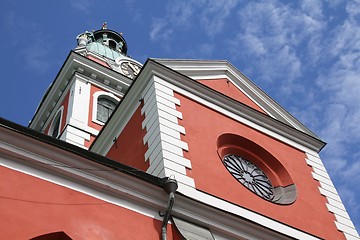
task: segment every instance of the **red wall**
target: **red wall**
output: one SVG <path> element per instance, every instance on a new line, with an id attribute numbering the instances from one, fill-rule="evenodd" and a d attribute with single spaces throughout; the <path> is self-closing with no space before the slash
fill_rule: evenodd
<path id="1" fill-rule="evenodd" d="M 28 239 L 49 233 L 63 231 L 70 237 L 75 240 L 102 239 L 112 240 L 125 239 L 137 239 L 141 240 L 148 239 L 159 239 L 162 222 L 135 212 L 103 201 L 70 189 L 0 166 L 0 175 L 2 179 L 0 183 L 1 196 L 0 197 L 0 239 Z M 180 239 L 173 230 L 171 225 L 168 225 L 168 239 Z"/>
<path id="2" fill-rule="evenodd" d="M 114 144 L 112 146 L 106 156 L 111 159 L 115 160 L 143 171 L 147 170 L 149 166 L 149 161 L 145 162 L 144 155 L 148 148 L 147 145 L 143 145 L 143 138 L 146 133 L 146 129 L 142 129 L 142 122 L 144 121 L 144 117 L 141 113 L 141 109 L 142 105 L 140 105 L 126 125 Z"/>
<path id="3" fill-rule="evenodd" d="M 198 80 L 198 81 L 207 86 L 221 93 L 238 101 L 243 103 L 248 106 L 263 113 L 265 113 L 260 107 L 249 98 L 242 92 L 232 83 L 226 79 L 213 79 L 211 80 Z"/>
<path id="4" fill-rule="evenodd" d="M 181 102 L 181 106 L 177 108 L 183 115 L 183 119 L 178 123 L 186 128 L 186 135 L 182 135 L 182 140 L 188 143 L 189 151 L 184 151 L 184 157 L 190 159 L 192 164 L 192 169 L 187 172 L 195 181 L 196 188 L 202 191 L 207 192 L 217 197 L 254 211 L 301 230 L 326 239 L 344 239 L 343 234 L 338 231 L 334 223 L 334 215 L 329 212 L 326 207 L 326 198 L 320 194 L 318 189 L 319 185 L 318 181 L 314 180 L 311 174 L 311 168 L 306 163 L 304 153 L 292 147 L 225 116 L 191 100 L 177 93 L 176 96 Z M 217 141 L 218 137 L 226 133 L 232 133 L 248 139 L 259 145 L 274 156 L 280 162 L 290 175 L 296 186 L 297 190 L 297 198 L 294 203 L 287 205 L 280 205 L 265 200 L 257 196 L 242 185 L 231 175 L 224 166 L 217 152 Z"/>

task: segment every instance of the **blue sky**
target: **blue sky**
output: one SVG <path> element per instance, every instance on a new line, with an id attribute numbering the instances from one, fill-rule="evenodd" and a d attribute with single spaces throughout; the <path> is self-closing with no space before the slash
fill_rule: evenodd
<path id="1" fill-rule="evenodd" d="M 328 143 L 321 156 L 356 227 L 360 229 L 360 87 L 360 1 L 324 0 L 283 1 L 271 0 L 262 1 L 212 0 L 163 1 L 159 0 L 147 1 L 134 0 L 114 1 L 104 0 L 22 1 L 2 0 L 0 12 L 0 29 L 1 33 L 0 48 L 2 55 L 0 67 L 1 73 L 0 116 L 21 124 L 27 125 L 46 89 L 54 79 L 70 50 L 76 47 L 76 36 L 85 31 L 99 29 L 105 20 L 108 24 L 108 28 L 121 32 L 128 43 L 128 53 L 140 62 L 145 62 L 146 58 L 224 59 L 229 61 L 320 137 Z"/>

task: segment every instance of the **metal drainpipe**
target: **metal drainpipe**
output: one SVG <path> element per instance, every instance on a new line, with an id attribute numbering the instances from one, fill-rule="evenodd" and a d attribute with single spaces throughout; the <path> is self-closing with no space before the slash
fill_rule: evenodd
<path id="1" fill-rule="evenodd" d="M 163 240 L 167 240 L 167 224 L 170 217 L 175 198 L 175 193 L 178 187 L 176 179 L 168 178 L 165 180 L 164 189 L 169 195 L 168 206 L 166 211 L 164 215 L 161 232 L 161 239 Z"/>

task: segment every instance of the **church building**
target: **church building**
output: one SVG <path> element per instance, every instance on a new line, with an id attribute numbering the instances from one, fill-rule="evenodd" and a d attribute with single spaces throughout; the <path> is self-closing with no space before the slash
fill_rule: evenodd
<path id="1" fill-rule="evenodd" d="M 121 33 L 108 29 L 105 22 L 100 30 L 87 31 L 77 36 L 77 46 L 69 54 L 54 80 L 44 95 L 28 127 L 21 126 L 5 119 L 0 119 L 0 225 L 1 239 L 62 240 L 162 239 L 225 240 L 286 240 L 290 239 L 309 240 L 360 240 L 359 236 L 319 156 L 325 143 L 284 109 L 228 61 L 210 60 L 149 59 L 143 64 L 128 56 L 128 45 Z"/>

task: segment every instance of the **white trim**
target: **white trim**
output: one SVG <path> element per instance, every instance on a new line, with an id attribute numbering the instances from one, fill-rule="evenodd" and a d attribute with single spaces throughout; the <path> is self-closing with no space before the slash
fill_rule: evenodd
<path id="1" fill-rule="evenodd" d="M 312 175 L 315 180 L 319 181 L 320 184 L 319 191 L 322 195 L 326 197 L 327 201 L 326 206 L 329 211 L 334 214 L 336 219 L 335 224 L 339 231 L 343 232 L 346 239 L 360 239 L 360 238 L 342 202 L 340 197 L 337 192 L 319 156 L 320 155 L 306 153 L 306 161 L 308 165 L 312 167 Z"/>
<path id="2" fill-rule="evenodd" d="M 61 137 L 61 140 L 63 140 L 67 142 L 82 148 L 86 148 L 85 145 L 85 140 L 90 141 L 90 134 L 81 129 L 76 128 L 68 124 L 64 129 L 63 134 Z"/>
<path id="3" fill-rule="evenodd" d="M 68 57 L 53 83 L 49 88 L 35 114 L 29 125 L 29 127 L 38 131 L 42 131 L 47 126 L 48 114 L 52 112 L 55 106 L 61 99 L 65 90 L 68 89 L 69 83 L 74 81 L 74 75 L 80 76 L 85 79 L 85 82 L 90 82 L 95 85 L 105 86 L 111 92 L 122 94 L 128 90 L 132 82 L 132 80 L 117 72 L 81 55 L 71 51 Z M 95 73 L 97 76 L 96 80 L 91 79 L 90 76 Z M 109 81 L 109 85 L 107 87 L 104 83 L 105 80 Z M 118 90 L 121 89 L 122 93 Z"/>
<path id="4" fill-rule="evenodd" d="M 93 97 L 92 115 L 92 122 L 96 123 L 100 125 L 104 125 L 106 123 L 100 122 L 102 121 L 97 120 L 97 106 L 98 98 L 102 96 L 106 96 L 111 99 L 114 100 L 115 103 L 115 100 L 117 105 L 120 101 L 120 98 L 119 98 L 113 94 L 108 92 L 102 91 L 101 90 L 96 92 L 95 92 L 92 97 Z"/>
<path id="5" fill-rule="evenodd" d="M 59 120 L 58 132 L 56 136 L 54 136 L 52 137 L 58 138 L 60 136 L 62 128 L 62 122 L 64 106 L 62 105 L 56 112 L 54 115 L 54 117 L 51 122 L 48 132 L 48 135 L 51 136 L 53 135 L 54 131 L 55 131 L 54 126 L 54 122 L 56 119 L 60 119 Z"/>
<path id="6" fill-rule="evenodd" d="M 179 191 L 189 198 L 194 199 L 200 202 L 207 203 L 211 203 L 211 205 L 225 212 L 229 212 L 237 216 L 239 216 L 252 222 L 255 222 L 267 228 L 286 235 L 296 239 L 305 240 L 319 240 L 320 238 L 298 230 L 282 223 L 257 213 L 238 206 L 234 204 L 199 191 L 195 189 L 180 183 L 178 191 Z M 201 215 L 197 212 L 202 210 L 198 210 L 196 204 L 193 203 L 190 208 L 183 208 L 182 202 L 176 204 L 173 209 L 174 214 L 178 214 L 179 216 L 191 213 L 198 213 L 193 215 L 198 221 L 205 222 L 209 225 L 217 225 L 215 221 L 221 221 L 222 215 L 217 215 L 216 219 L 211 219 L 207 218 L 207 213 L 203 210 Z M 231 230 L 232 227 L 240 222 L 238 218 L 237 221 L 231 221 L 231 217 L 227 216 L 228 220 L 227 225 L 222 225 L 220 229 L 229 231 L 235 233 L 235 231 Z M 258 238 L 261 239 L 281 239 L 279 238 L 266 237 L 264 238 Z M 239 235 L 234 235 L 240 237 L 244 237 L 245 236 Z M 249 237 L 250 240 L 254 238 Z"/>
<path id="7" fill-rule="evenodd" d="M 143 139 L 143 143 L 148 145 L 148 149 L 145 154 L 144 158 L 149 161 L 150 166 L 147 170 L 147 172 L 160 177 L 170 177 L 172 174 L 178 181 L 188 185 L 194 187 L 194 180 L 186 175 L 186 168 L 191 169 L 191 162 L 183 157 L 183 151 L 188 151 L 188 145 L 181 140 L 181 134 L 185 133 L 183 127 L 178 124 L 178 119 L 182 119 L 182 113 L 176 110 L 176 105 L 180 105 L 180 101 L 174 97 L 174 94 L 172 89 L 160 84 L 155 79 L 158 77 L 154 76 L 148 82 L 141 95 L 144 103 L 141 112 L 145 117 L 142 126 L 142 128 L 148 130 Z"/>
<path id="8" fill-rule="evenodd" d="M 155 81 L 171 89 L 175 92 L 179 93 L 207 107 L 223 114 L 233 119 L 259 131 L 277 139 L 294 147 L 302 151 L 307 152 L 312 152 L 316 155 L 316 152 L 309 149 L 310 145 L 309 146 L 310 139 L 308 140 L 297 139 L 294 133 L 285 133 L 284 135 L 280 129 L 281 126 L 271 126 L 271 127 L 264 125 L 268 119 L 260 119 L 265 116 L 261 114 L 254 110 L 253 113 L 257 115 L 256 117 L 250 119 L 248 118 L 250 114 L 246 111 L 250 109 L 239 109 L 243 107 L 238 104 L 232 105 L 221 102 L 221 99 L 217 99 L 213 97 L 209 96 L 211 94 L 200 93 L 197 89 L 185 88 L 180 87 L 173 84 L 174 80 L 169 78 L 162 75 L 162 78 L 158 77 L 155 78 Z M 237 107 L 237 110 L 231 107 Z M 273 122 L 268 124 L 275 124 Z M 291 129 L 289 127 L 286 131 Z M 286 127 L 283 124 L 282 127 Z"/>
<path id="9" fill-rule="evenodd" d="M 37 154 L 6 142 L 0 141 L 0 165 L 16 171 L 24 173 L 58 185 L 77 191 L 141 214 L 161 221 L 162 217 L 159 216 L 157 208 L 166 206 L 166 194 L 160 194 L 158 198 L 151 199 L 144 195 L 138 193 L 139 188 L 143 188 L 144 182 L 115 171 L 106 171 L 107 167 L 95 163 L 75 156 L 76 160 L 67 152 L 61 156 L 61 151 L 57 154 L 58 149 L 51 147 L 44 152 L 47 156 Z M 97 176 L 93 175 L 91 170 L 89 172 L 80 169 L 98 169 L 97 173 L 105 172 L 107 176 Z M 149 184 L 145 184 L 147 189 L 159 192 L 163 190 Z M 103 190 L 99 190 L 98 185 L 108 186 Z M 39 147 L 32 147 L 37 151 Z M 155 209 L 153 207 L 149 208 L 149 206 L 156 206 Z M 38 164 L 27 164 L 33 162 Z M 55 172 L 60 171 L 60 175 Z M 62 161 L 58 162 L 61 157 Z"/>
<path id="10" fill-rule="evenodd" d="M 258 87 L 240 71 L 227 61 L 219 60 L 190 60 L 168 59 L 154 59 L 154 61 L 158 62 L 170 68 L 194 79 L 200 80 L 225 78 L 229 80 L 258 106 L 271 116 L 296 128 L 308 134 L 315 136 L 313 133 L 278 104 L 270 97 Z"/>

